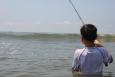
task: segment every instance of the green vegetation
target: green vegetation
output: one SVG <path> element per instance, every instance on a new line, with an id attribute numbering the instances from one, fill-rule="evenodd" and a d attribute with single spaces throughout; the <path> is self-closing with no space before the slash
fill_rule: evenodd
<path id="1" fill-rule="evenodd" d="M 108 42 L 115 42 L 115 35 L 114 35 L 107 34 L 103 36 L 99 36 L 102 38 L 99 38 L 103 41 Z"/>

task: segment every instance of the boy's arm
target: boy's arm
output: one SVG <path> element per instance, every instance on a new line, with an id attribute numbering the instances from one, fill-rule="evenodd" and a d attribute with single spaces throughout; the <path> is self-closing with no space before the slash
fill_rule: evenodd
<path id="1" fill-rule="evenodd" d="M 79 72 L 79 68 L 78 59 L 79 54 L 78 56 L 77 49 L 74 54 L 74 56 L 72 66 L 72 73 Z"/>
<path id="2" fill-rule="evenodd" d="M 107 50 L 108 60 L 109 61 L 104 63 L 106 67 L 107 65 L 108 67 L 108 63 L 112 63 L 113 62 L 113 58 L 111 54 L 110 56 Z M 94 43 L 96 47 L 105 47 L 99 42 L 101 41 L 95 40 Z"/>

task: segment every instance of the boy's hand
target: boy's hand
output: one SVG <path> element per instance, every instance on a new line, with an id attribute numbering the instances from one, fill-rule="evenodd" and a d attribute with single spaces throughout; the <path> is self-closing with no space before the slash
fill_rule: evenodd
<path id="1" fill-rule="evenodd" d="M 96 47 L 103 47 L 103 45 L 101 45 L 101 43 L 97 40 L 95 40 L 94 43 Z"/>
<path id="2" fill-rule="evenodd" d="M 109 56 L 109 63 L 112 63 L 113 61 L 113 57 L 111 56 Z"/>

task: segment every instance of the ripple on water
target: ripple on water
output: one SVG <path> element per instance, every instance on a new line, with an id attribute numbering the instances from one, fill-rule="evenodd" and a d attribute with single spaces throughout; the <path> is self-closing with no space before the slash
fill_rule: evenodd
<path id="1" fill-rule="evenodd" d="M 9 59 L 13 59 L 8 57 L 2 56 L 4 57 L 0 57 L 0 61 L 4 61 Z"/>
<path id="2" fill-rule="evenodd" d="M 30 74 L 21 74 L 14 76 L 15 77 L 38 77 L 38 76 Z"/>

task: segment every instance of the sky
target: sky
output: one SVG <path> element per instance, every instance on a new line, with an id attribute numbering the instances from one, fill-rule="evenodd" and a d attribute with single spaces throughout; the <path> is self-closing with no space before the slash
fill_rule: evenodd
<path id="1" fill-rule="evenodd" d="M 79 33 L 79 30 L 82 25 L 77 15 L 72 7 L 69 3 L 68 0 L 0 0 L 0 32 L 29 32 L 48 33 Z M 115 14 L 115 0 L 72 0 L 75 6 L 82 18 L 85 23 L 95 24 L 98 29 L 98 33 L 101 34 L 115 34 L 114 25 L 115 27 Z"/>

